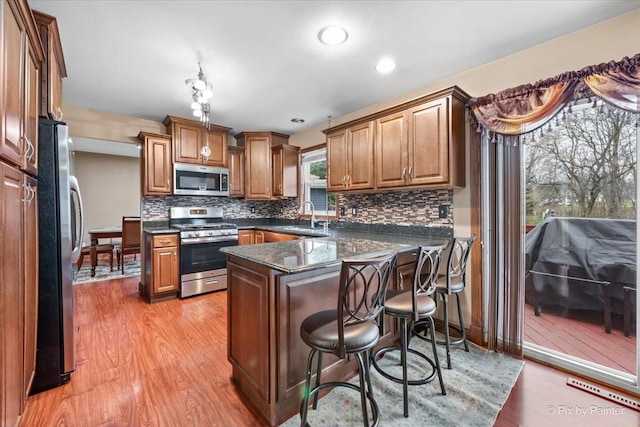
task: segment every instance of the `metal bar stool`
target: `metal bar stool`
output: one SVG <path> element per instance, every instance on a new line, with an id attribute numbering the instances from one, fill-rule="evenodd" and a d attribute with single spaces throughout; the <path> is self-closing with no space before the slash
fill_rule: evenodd
<path id="1" fill-rule="evenodd" d="M 436 304 L 431 296 L 436 290 L 438 271 L 442 254 L 447 245 L 441 246 L 424 246 L 420 248 L 411 288 L 407 289 L 391 289 L 387 291 L 385 305 L 385 314 L 395 317 L 400 320 L 401 333 L 401 341 L 400 346 L 383 347 L 372 354 L 372 362 L 377 371 L 386 378 L 403 385 L 403 401 L 404 417 L 409 417 L 408 404 L 408 385 L 421 385 L 431 382 L 437 374 L 439 381 L 442 395 L 447 395 L 442 377 L 435 340 L 435 329 L 432 317 L 436 310 Z M 408 322 L 416 322 L 420 320 L 429 322 L 430 326 L 433 355 L 433 360 L 423 353 L 409 347 L 410 340 L 414 330 L 408 327 Z M 432 369 L 429 375 L 418 379 L 408 379 L 407 358 L 408 354 L 413 354 L 423 359 L 430 365 Z M 392 351 L 400 351 L 400 361 L 402 369 L 402 378 L 393 375 L 388 372 L 388 366 L 383 369 L 381 365 L 385 356 Z"/>
<path id="2" fill-rule="evenodd" d="M 346 259 L 342 261 L 337 309 L 318 312 L 307 317 L 301 324 L 300 333 L 302 339 L 311 349 L 308 359 L 305 392 L 300 408 L 301 426 L 306 426 L 310 398 L 313 396 L 313 409 L 317 408 L 318 394 L 322 389 L 343 386 L 360 392 L 364 426 L 377 426 L 379 422 L 378 406 L 373 396 L 369 372 L 369 352 L 377 344 L 379 337 L 379 327 L 376 320 L 382 312 L 389 277 L 395 267 L 397 251 L 388 255 L 376 258 L 354 259 Z M 322 353 L 331 353 L 343 360 L 352 353 L 358 362 L 359 386 L 345 382 L 331 382 L 321 383 Z M 316 385 L 311 389 L 311 383 L 313 359 L 317 353 Z M 367 401 L 371 404 L 372 423 L 369 424 Z"/>
<path id="3" fill-rule="evenodd" d="M 466 352 L 469 352 L 459 296 L 464 290 L 466 285 L 466 267 L 469 255 L 476 236 L 466 238 L 457 237 L 452 240 L 451 249 L 448 257 L 446 274 L 439 275 L 436 293 L 442 297 L 444 313 L 444 341 L 439 341 L 438 344 L 445 344 L 446 348 L 447 362 L 447 369 L 451 369 L 451 364 L 450 349 L 451 345 L 463 344 Z M 449 295 L 455 295 L 457 304 L 459 327 L 451 325 L 449 321 L 448 298 Z M 454 330 L 458 334 L 459 338 L 451 340 L 450 330 Z M 417 328 L 418 324 L 414 326 Z"/>

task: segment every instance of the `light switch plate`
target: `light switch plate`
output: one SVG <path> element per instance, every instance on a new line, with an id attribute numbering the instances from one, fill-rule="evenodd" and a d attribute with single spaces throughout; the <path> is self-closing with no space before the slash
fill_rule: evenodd
<path id="1" fill-rule="evenodd" d="M 446 219 L 448 216 L 448 206 L 446 205 L 439 205 L 438 210 L 438 212 L 439 218 L 444 219 Z"/>

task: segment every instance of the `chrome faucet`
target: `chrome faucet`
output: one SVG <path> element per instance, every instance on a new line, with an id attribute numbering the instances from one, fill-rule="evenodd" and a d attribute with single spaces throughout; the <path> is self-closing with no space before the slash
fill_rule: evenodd
<path id="1" fill-rule="evenodd" d="M 316 221 L 314 213 L 314 205 L 311 201 L 307 200 L 303 202 L 302 207 L 303 213 L 305 204 L 310 204 L 311 208 L 310 228 L 314 228 L 315 226 L 315 221 Z"/>

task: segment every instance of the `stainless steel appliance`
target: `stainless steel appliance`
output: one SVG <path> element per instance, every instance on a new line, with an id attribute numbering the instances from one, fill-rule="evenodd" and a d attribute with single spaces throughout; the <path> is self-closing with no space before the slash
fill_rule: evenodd
<path id="1" fill-rule="evenodd" d="M 238 244 L 238 233 L 236 225 L 223 222 L 223 212 L 221 208 L 173 207 L 170 211 L 170 226 L 180 229 L 180 273 L 181 277 L 180 298 L 182 298 L 227 288 L 226 256 L 220 252 L 220 248 L 228 246 L 234 246 Z"/>
<path id="2" fill-rule="evenodd" d="M 37 393 L 57 386 L 69 381 L 71 373 L 75 370 L 75 351 L 74 336 L 72 265 L 80 255 L 83 230 L 83 216 L 81 196 L 77 182 L 72 173 L 72 165 L 69 144 L 68 128 L 64 123 L 41 118 L 39 124 L 38 155 L 39 275 L 38 325 L 37 340 L 36 369 L 31 394 Z"/>
<path id="3" fill-rule="evenodd" d="M 188 164 L 174 163 L 174 187 L 173 191 L 175 195 L 225 196 L 229 196 L 229 170 L 225 168 L 220 168 Z"/>

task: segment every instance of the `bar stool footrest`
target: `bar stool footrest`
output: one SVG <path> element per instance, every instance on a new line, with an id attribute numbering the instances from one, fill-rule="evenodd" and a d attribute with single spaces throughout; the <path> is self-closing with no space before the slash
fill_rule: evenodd
<path id="1" fill-rule="evenodd" d="M 309 395 L 308 404 L 311 404 L 313 395 L 325 388 L 346 387 L 354 390 L 360 393 L 360 389 L 357 385 L 346 382 L 341 382 L 336 381 L 323 383 L 309 390 Z M 371 405 L 371 410 L 372 422 L 371 427 L 375 427 L 379 426 L 380 419 L 379 416 L 379 409 L 377 403 L 371 394 L 367 392 L 366 397 Z M 300 414 L 302 414 L 304 402 L 303 400 L 300 406 Z M 310 423 L 306 422 L 304 427 L 310 427 Z M 312 405 L 308 405 L 311 407 L 307 410 L 314 410 Z"/>
<path id="2" fill-rule="evenodd" d="M 371 362 L 375 369 L 383 376 L 388 379 L 397 383 L 402 384 L 404 380 L 400 377 L 396 377 L 384 371 L 378 364 L 377 356 L 380 356 L 380 360 L 384 359 L 384 355 L 392 351 L 401 351 L 401 347 L 397 346 L 393 346 L 391 347 L 383 347 L 372 354 Z M 413 349 L 409 348 L 406 355 L 413 354 L 423 359 L 430 364 L 432 371 L 428 376 L 420 379 L 408 379 L 408 385 L 423 385 L 431 382 L 436 378 L 437 374 L 436 366 L 432 359 L 423 353 Z M 398 367 L 402 367 L 398 361 Z"/>
<path id="3" fill-rule="evenodd" d="M 430 326 L 425 322 L 418 322 L 413 325 L 413 337 L 416 337 L 428 342 L 431 342 L 431 338 L 426 333 L 418 333 L 418 329 L 415 327 L 422 327 L 421 331 L 425 331 Z M 464 343 L 464 338 L 460 328 L 456 326 L 449 324 L 449 330 L 454 332 L 458 335 L 453 337 L 450 333 L 450 345 L 456 345 Z M 444 321 L 434 319 L 434 323 L 436 324 L 436 330 L 439 326 L 444 327 Z M 436 343 L 440 345 L 444 345 L 447 343 L 443 340 L 436 340 Z"/>

